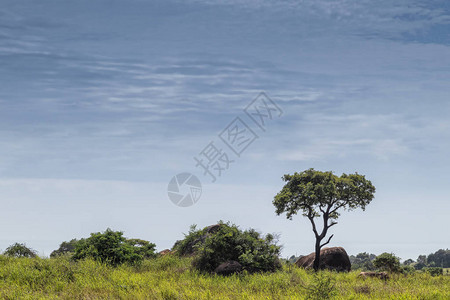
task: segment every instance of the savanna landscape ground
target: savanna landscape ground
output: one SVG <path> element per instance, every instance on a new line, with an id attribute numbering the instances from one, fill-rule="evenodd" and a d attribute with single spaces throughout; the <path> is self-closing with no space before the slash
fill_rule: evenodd
<path id="1" fill-rule="evenodd" d="M 190 258 L 180 258 L 176 256 L 167 255 L 153 259 L 148 259 L 135 266 L 122 265 L 114 267 L 90 260 L 72 261 L 64 257 L 53 259 L 31 258 L 16 258 L 0 256 L 0 298 L 5 299 L 332 299 L 450 299 L 450 276 L 432 276 L 426 273 L 415 272 L 411 275 L 392 275 L 386 282 L 377 278 L 358 278 L 359 271 L 355 270 L 348 273 L 339 273 L 324 271 L 317 274 L 291 265 L 284 265 L 282 271 L 260 274 L 242 274 L 225 277 L 201 273 L 192 268 Z"/>

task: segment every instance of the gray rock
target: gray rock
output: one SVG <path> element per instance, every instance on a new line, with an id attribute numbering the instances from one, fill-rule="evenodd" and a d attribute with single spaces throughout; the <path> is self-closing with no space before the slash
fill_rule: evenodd
<path id="1" fill-rule="evenodd" d="M 225 275 L 225 276 L 241 272 L 242 271 L 242 267 L 241 264 L 235 261 L 228 261 L 221 264 L 215 269 L 215 273 L 219 275 Z"/>
<path id="2" fill-rule="evenodd" d="M 332 270 L 340 272 L 345 271 L 347 272 L 351 270 L 351 265 L 349 257 L 344 248 L 340 247 L 333 247 L 329 248 L 325 248 L 321 249 L 320 256 L 320 260 L 319 269 L 325 269 Z M 299 267 L 306 268 L 313 268 L 313 265 L 315 257 L 315 253 L 311 253 L 298 259 L 295 264 Z"/>

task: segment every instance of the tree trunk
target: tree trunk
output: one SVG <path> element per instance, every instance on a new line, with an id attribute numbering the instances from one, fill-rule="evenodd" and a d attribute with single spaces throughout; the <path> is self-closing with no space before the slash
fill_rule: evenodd
<path id="1" fill-rule="evenodd" d="M 314 271 L 317 272 L 319 270 L 320 264 L 320 251 L 321 249 L 320 244 L 321 240 L 317 237 L 316 236 L 315 253 L 315 257 L 314 261 L 313 266 Z"/>

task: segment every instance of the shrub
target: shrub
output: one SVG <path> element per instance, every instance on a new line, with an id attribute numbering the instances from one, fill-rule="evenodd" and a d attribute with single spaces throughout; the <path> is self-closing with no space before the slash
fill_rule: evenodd
<path id="1" fill-rule="evenodd" d="M 142 259 L 156 256 L 155 252 L 155 244 L 151 243 L 147 241 L 134 239 L 128 240 L 123 236 L 123 232 L 117 231 L 113 231 L 108 228 L 104 233 L 91 233 L 90 237 L 86 239 L 82 239 L 76 243 L 75 252 L 72 258 L 75 260 L 87 258 L 89 257 L 101 262 L 110 264 L 114 266 L 125 263 L 135 264 L 143 260 Z"/>
<path id="2" fill-rule="evenodd" d="M 416 271 L 414 267 L 410 265 L 405 265 L 401 266 L 401 273 L 406 274 L 412 274 Z"/>
<path id="3" fill-rule="evenodd" d="M 373 263 L 375 267 L 384 271 L 395 272 L 401 272 L 400 263 L 400 259 L 393 254 L 391 253 L 382 253 L 381 255 L 377 256 L 373 262 Z"/>
<path id="4" fill-rule="evenodd" d="M 176 242 L 172 248 L 178 255 L 183 256 L 190 255 L 194 253 L 198 244 L 202 242 L 203 241 L 202 237 L 204 237 L 207 233 L 207 227 L 202 230 L 198 230 L 196 225 L 194 223 L 192 226 L 191 224 L 188 234 L 183 235 L 185 236 L 183 240 L 180 240 Z"/>
<path id="5" fill-rule="evenodd" d="M 373 261 L 376 257 L 376 255 L 363 252 L 364 253 L 360 253 L 355 256 L 351 255 L 350 257 L 350 261 L 352 266 L 352 269 L 360 269 L 366 271 L 371 271 L 375 270 L 375 268 L 373 264 Z"/>
<path id="6" fill-rule="evenodd" d="M 424 271 L 428 273 L 432 276 L 438 276 L 443 275 L 443 268 L 439 267 L 425 267 L 427 268 L 423 268 L 423 272 Z"/>
<path id="7" fill-rule="evenodd" d="M 156 245 L 145 240 L 139 239 L 128 239 L 124 242 L 126 243 L 134 248 L 134 251 L 143 258 L 146 259 L 151 258 L 155 258 L 156 256 L 155 249 Z"/>
<path id="8" fill-rule="evenodd" d="M 331 276 L 330 274 L 325 274 L 324 272 L 314 273 L 314 278 L 313 282 L 306 286 L 303 286 L 307 291 L 306 299 L 332 299 L 337 295 L 336 284 L 335 280 Z"/>
<path id="9" fill-rule="evenodd" d="M 21 243 L 16 243 L 12 245 L 11 245 L 5 250 L 4 255 L 14 257 L 36 257 L 36 251 L 26 246 L 25 244 Z"/>
<path id="10" fill-rule="evenodd" d="M 73 239 L 68 242 L 65 241 L 61 243 L 58 249 L 51 252 L 50 257 L 53 258 L 66 255 L 73 255 L 73 254 L 75 251 L 76 246 L 80 241 L 76 239 Z"/>
<path id="11" fill-rule="evenodd" d="M 280 247 L 276 245 L 273 235 L 262 236 L 253 229 L 242 231 L 234 224 L 219 222 L 219 226 L 212 232 L 208 232 L 208 226 L 202 230 L 197 230 L 191 226 L 191 230 L 184 240 L 179 242 L 174 247 L 181 255 L 192 247 L 195 249 L 195 257 L 193 263 L 194 267 L 201 271 L 212 272 L 222 263 L 229 261 L 237 261 L 242 265 L 243 269 L 249 272 L 256 272 L 275 271 L 281 268 L 281 264 L 278 256 L 280 252 Z"/>

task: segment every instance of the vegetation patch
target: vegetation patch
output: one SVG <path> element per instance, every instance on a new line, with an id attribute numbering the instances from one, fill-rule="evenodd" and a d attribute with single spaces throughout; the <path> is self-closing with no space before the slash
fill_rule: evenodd
<path id="1" fill-rule="evenodd" d="M 242 266 L 242 269 L 250 273 L 259 272 L 275 271 L 281 269 L 281 263 L 278 257 L 280 253 L 280 246 L 276 245 L 274 236 L 270 234 L 263 236 L 253 229 L 245 230 L 241 230 L 238 226 L 228 223 L 220 222 L 215 226 L 213 231 L 211 231 L 211 226 L 198 231 L 194 225 L 183 240 L 175 244 L 174 250 L 181 255 L 192 254 L 194 255 L 193 265 L 197 270 L 211 273 L 215 271 L 217 267 L 223 263 L 232 261 L 237 262 Z"/>

